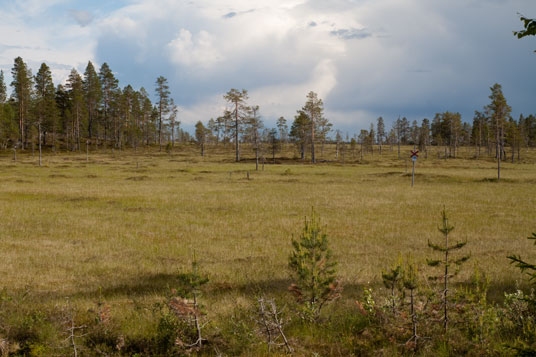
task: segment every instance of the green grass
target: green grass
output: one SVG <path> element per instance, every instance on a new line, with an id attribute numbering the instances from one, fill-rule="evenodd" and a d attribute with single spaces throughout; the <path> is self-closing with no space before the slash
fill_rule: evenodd
<path id="1" fill-rule="evenodd" d="M 536 151 L 524 152 L 522 163 L 502 163 L 502 182 L 495 182 L 496 164 L 492 158 L 472 159 L 472 148 L 463 149 L 462 158 L 439 160 L 433 148 L 427 159 L 418 158 L 414 188 L 410 187 L 411 162 L 396 159 L 396 152 L 384 148 L 384 155 L 366 155 L 363 163 L 349 153 L 344 163 L 334 161 L 334 148 L 328 147 L 323 157 L 333 160 L 315 165 L 300 162 L 290 150 L 276 165 L 266 163 L 264 171 L 256 171 L 250 150 L 244 162 L 234 164 L 232 151 L 210 148 L 206 157 L 200 157 L 195 147 L 179 147 L 170 155 L 152 150 L 145 152 L 91 152 L 88 163 L 84 155 L 44 153 L 44 167 L 37 167 L 37 157 L 19 154 L 15 164 L 7 151 L 0 158 L 0 288 L 13 293 L 29 289 L 35 298 L 30 302 L 49 310 L 65 304 L 67 298 L 80 309 L 91 308 L 99 299 L 109 302 L 117 319 L 126 319 L 136 304 L 147 306 L 164 298 L 175 282 L 176 273 L 188 269 L 194 249 L 202 268 L 211 278 L 204 297 L 209 315 L 226 317 L 238 306 L 248 306 L 259 292 L 284 297 L 290 281 L 287 265 L 291 238 L 299 234 L 305 217 L 315 208 L 327 233 L 338 267 L 338 274 L 344 287 L 343 300 L 351 301 L 361 294 L 362 286 L 380 287 L 382 272 L 400 255 L 413 254 L 419 264 L 432 255 L 426 241 L 439 239 L 440 212 L 444 205 L 456 230 L 452 233 L 453 240 L 466 240 L 471 259 L 457 280 L 466 281 L 476 265 L 488 273 L 491 279 L 491 298 L 498 300 L 505 290 L 512 290 L 522 275 L 507 262 L 506 255 L 519 254 L 531 261 L 536 261 L 536 250 L 525 238 L 536 229 Z M 251 180 L 245 179 L 249 169 Z"/>

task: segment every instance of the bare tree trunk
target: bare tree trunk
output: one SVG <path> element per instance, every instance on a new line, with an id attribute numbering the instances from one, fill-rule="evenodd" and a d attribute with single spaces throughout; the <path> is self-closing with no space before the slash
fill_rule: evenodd
<path id="1" fill-rule="evenodd" d="M 38 126 L 39 148 L 39 166 L 42 166 L 42 152 L 41 137 L 42 133 L 41 132 L 41 123 L 39 123 Z"/>
<path id="2" fill-rule="evenodd" d="M 497 168 L 497 180 L 499 183 L 500 179 L 500 167 L 501 155 L 500 150 L 501 150 L 500 146 L 500 142 L 499 129 L 498 121 L 497 119 L 496 128 L 496 148 Z"/>
<path id="3" fill-rule="evenodd" d="M 240 161 L 239 146 L 239 136 L 238 107 L 238 100 L 235 104 L 235 161 L 238 162 Z"/>

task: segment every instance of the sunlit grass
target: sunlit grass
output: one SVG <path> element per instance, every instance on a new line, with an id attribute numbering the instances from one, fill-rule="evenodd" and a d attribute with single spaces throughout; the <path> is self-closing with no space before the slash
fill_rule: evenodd
<path id="1" fill-rule="evenodd" d="M 267 159 L 264 170 L 256 173 L 251 151 L 243 150 L 249 160 L 236 164 L 230 147 L 226 150 L 210 148 L 203 159 L 195 146 L 179 147 L 172 155 L 155 151 L 91 152 L 88 163 L 84 154 L 45 154 L 43 167 L 37 167 L 37 157 L 19 154 L 16 164 L 7 152 L 0 159 L 0 287 L 12 291 L 29 288 L 41 297 L 40 303 L 51 306 L 64 302 L 67 297 L 83 306 L 102 298 L 126 312 L 134 301 L 152 302 L 162 300 L 172 286 L 177 272 L 188 268 L 194 249 L 210 279 L 207 307 L 214 313 L 221 314 L 258 292 L 284 295 L 289 282 L 288 259 L 291 237 L 298 234 L 304 219 L 315 208 L 328 235 L 338 265 L 338 273 L 346 290 L 344 298 L 353 299 L 363 285 L 380 285 L 381 271 L 400 255 L 413 254 L 420 263 L 432 254 L 427 247 L 427 240 L 437 238 L 441 210 L 445 205 L 455 229 L 453 240 L 467 240 L 472 259 L 460 276 L 461 281 L 468 278 L 474 265 L 488 272 L 493 284 L 512 289 L 521 275 L 507 263 L 506 255 L 520 253 L 529 260 L 536 260 L 536 249 L 524 238 L 536 229 L 536 153 L 523 151 L 523 163 L 503 163 L 502 183 L 494 182 L 496 167 L 493 158 L 472 159 L 474 149 L 466 148 L 459 159 L 439 160 L 433 148 L 427 159 L 419 158 L 414 188 L 410 187 L 411 162 L 396 159 L 396 150 L 384 149 L 383 156 L 367 154 L 361 164 L 358 153 L 346 153 L 345 163 L 335 161 L 334 147 L 327 147 L 322 158 L 331 161 L 312 165 L 296 160 L 292 148 L 274 165 Z"/>

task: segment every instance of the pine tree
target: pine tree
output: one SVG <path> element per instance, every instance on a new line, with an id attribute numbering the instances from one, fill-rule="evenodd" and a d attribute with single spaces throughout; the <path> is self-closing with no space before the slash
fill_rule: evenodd
<path id="1" fill-rule="evenodd" d="M 4 104 L 6 102 L 7 98 L 7 90 L 4 77 L 4 73 L 1 69 L 0 72 L 0 104 Z"/>
<path id="2" fill-rule="evenodd" d="M 40 68 L 35 77 L 35 105 L 38 129 L 39 142 L 39 161 L 41 166 L 41 156 L 42 134 L 44 132 L 52 131 L 54 136 L 57 119 L 57 109 L 55 97 L 55 89 L 50 69 L 45 63 L 42 63 Z"/>
<path id="3" fill-rule="evenodd" d="M 412 258 L 408 258 L 408 260 L 403 270 L 402 282 L 405 289 L 409 290 L 409 303 L 410 309 L 411 327 L 412 335 L 410 339 L 406 342 L 406 346 L 411 341 L 414 345 L 414 350 L 418 350 L 418 343 L 419 337 L 417 331 L 418 324 L 418 320 L 416 306 L 416 292 L 419 286 L 419 281 L 417 273 L 417 267 Z"/>
<path id="4" fill-rule="evenodd" d="M 21 57 L 17 57 L 14 61 L 14 66 L 12 70 L 12 77 L 13 79 L 11 85 L 14 89 L 13 94 L 15 100 L 19 125 L 19 142 L 23 150 L 25 148 L 27 139 L 27 131 L 29 115 L 32 87 L 32 77 L 31 72 Z"/>
<path id="5" fill-rule="evenodd" d="M 235 161 L 238 162 L 240 161 L 239 137 L 241 129 L 242 122 L 246 114 L 245 112 L 247 108 L 246 103 L 248 98 L 248 94 L 247 90 L 243 89 L 239 91 L 233 88 L 228 92 L 224 95 L 224 99 L 228 102 L 234 106 L 233 110 L 228 116 L 224 115 L 224 119 L 231 116 L 234 117 L 234 126 L 235 148 Z"/>
<path id="6" fill-rule="evenodd" d="M 201 121 L 198 121 L 195 126 L 195 134 L 196 140 L 200 146 L 201 148 L 201 156 L 204 156 L 206 139 L 207 129 Z"/>
<path id="7" fill-rule="evenodd" d="M 380 156 L 382 153 L 382 147 L 383 141 L 386 135 L 385 130 L 385 126 L 383 118 L 380 115 L 377 120 L 377 134 L 376 132 L 377 137 L 377 141 L 379 145 L 379 150 Z"/>
<path id="8" fill-rule="evenodd" d="M 510 263 L 515 265 L 518 268 L 524 273 L 526 272 L 528 274 L 530 281 L 535 281 L 536 279 L 536 264 L 530 263 L 525 260 L 524 260 L 518 255 L 511 255 L 507 257 L 510 261 Z M 536 243 L 536 233 L 532 233 L 532 236 L 530 236 L 526 239 L 532 240 Z"/>
<path id="9" fill-rule="evenodd" d="M 322 128 L 329 128 L 329 123 L 323 115 L 324 108 L 322 99 L 318 98 L 318 95 L 312 91 L 307 94 L 307 100 L 305 104 L 301 110 L 308 118 L 310 123 L 310 138 L 309 136 L 311 147 L 311 159 L 312 163 L 316 163 L 315 148 L 315 141 L 319 138 L 314 138 L 319 136 L 320 140 L 324 134 L 322 132 Z"/>
<path id="10" fill-rule="evenodd" d="M 382 278 L 384 286 L 390 291 L 390 307 L 393 314 L 396 313 L 399 300 L 397 296 L 396 291 L 402 287 L 403 270 L 400 257 L 398 262 L 386 272 L 382 272 Z"/>
<path id="11" fill-rule="evenodd" d="M 68 90 L 70 102 L 70 106 L 72 117 L 71 128 L 72 148 L 73 152 L 75 148 L 79 151 L 81 150 L 81 128 L 84 115 L 84 107 L 83 84 L 82 78 L 75 68 L 73 68 L 67 80 L 66 86 Z"/>
<path id="12" fill-rule="evenodd" d="M 158 137 L 160 152 L 162 149 L 162 138 L 163 120 L 163 116 L 169 111 L 169 107 L 170 93 L 168 84 L 166 78 L 162 76 L 159 76 L 156 81 L 156 86 L 155 90 L 158 100 L 158 119 L 159 117 L 158 126 Z"/>
<path id="13" fill-rule="evenodd" d="M 249 112 L 248 116 L 246 120 L 246 136 L 253 145 L 254 146 L 256 163 L 256 171 L 258 171 L 259 161 L 259 152 L 261 143 L 260 132 L 264 126 L 261 118 L 258 113 L 259 113 L 259 106 L 257 105 L 249 108 Z"/>
<path id="14" fill-rule="evenodd" d="M 443 274 L 440 276 L 433 276 L 429 278 L 432 280 L 443 280 L 442 300 L 443 310 L 443 327 L 446 333 L 447 332 L 448 326 L 448 312 L 449 304 L 448 295 L 449 279 L 452 278 L 458 274 L 460 266 L 469 259 L 469 256 L 463 256 L 453 260 L 451 254 L 455 251 L 462 249 L 468 242 L 458 242 L 452 245 L 449 240 L 449 235 L 455 228 L 449 224 L 446 211 L 443 208 L 442 215 L 442 226 L 438 228 L 443 235 L 444 239 L 441 244 L 435 244 L 428 241 L 428 245 L 432 250 L 443 254 L 443 260 L 427 260 L 427 264 L 432 267 L 438 267 L 443 269 Z M 449 269 L 453 263 L 457 269 L 453 271 Z"/>
<path id="15" fill-rule="evenodd" d="M 520 16 L 520 19 L 523 23 L 524 30 L 518 31 L 514 31 L 514 35 L 519 39 L 520 39 L 527 36 L 536 36 L 536 19 L 533 19 L 522 16 Z"/>
<path id="16" fill-rule="evenodd" d="M 291 126 L 290 132 L 290 136 L 297 146 L 300 152 L 301 159 L 304 160 L 305 158 L 305 149 L 309 136 L 310 121 L 307 115 L 303 111 L 299 111 L 295 118 Z"/>
<path id="17" fill-rule="evenodd" d="M 296 284 L 292 284 L 289 289 L 294 293 L 300 302 L 304 303 L 307 310 L 311 314 L 314 319 L 318 318 L 320 312 L 325 303 L 339 297 L 340 290 L 336 278 L 336 262 L 333 260 L 332 253 L 328 246 L 327 234 L 321 232 L 321 230 L 318 219 L 313 209 L 310 221 L 306 217 L 304 227 L 298 240 L 292 239 L 293 250 L 289 258 L 289 266 L 296 280 Z"/>
<path id="18" fill-rule="evenodd" d="M 282 143 L 287 141 L 288 133 L 288 128 L 287 121 L 284 117 L 280 117 L 277 121 L 277 127 L 279 131 L 279 139 Z"/>
<path id="19" fill-rule="evenodd" d="M 511 108 L 507 103 L 502 91 L 502 87 L 498 84 L 494 84 L 490 89 L 492 93 L 489 97 L 491 102 L 485 109 L 491 119 L 491 121 L 495 128 L 496 160 L 497 158 L 497 181 L 500 182 L 500 163 L 503 158 L 504 146 L 504 128 L 506 120 L 509 118 L 511 112 Z"/>

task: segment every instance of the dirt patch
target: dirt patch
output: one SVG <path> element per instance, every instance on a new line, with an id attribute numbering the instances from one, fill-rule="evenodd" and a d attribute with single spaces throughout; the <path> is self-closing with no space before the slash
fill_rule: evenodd
<path id="1" fill-rule="evenodd" d="M 149 177 L 147 176 L 134 176 L 126 178 L 126 180 L 135 181 L 143 181 L 149 179 Z"/>

